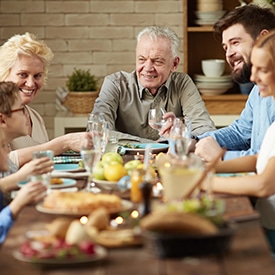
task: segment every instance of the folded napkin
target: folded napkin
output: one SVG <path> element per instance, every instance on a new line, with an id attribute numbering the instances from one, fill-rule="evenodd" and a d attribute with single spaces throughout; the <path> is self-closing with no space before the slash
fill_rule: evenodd
<path id="1" fill-rule="evenodd" d="M 75 163 L 79 163 L 81 161 L 81 157 L 79 156 L 55 156 L 54 159 L 54 163 L 56 164 L 60 164 Z"/>
<path id="2" fill-rule="evenodd" d="M 89 173 L 85 171 L 86 172 L 77 172 L 71 173 L 73 172 L 68 172 L 55 170 L 53 172 L 52 170 L 51 177 L 69 178 L 75 178 L 73 179 L 79 178 L 83 178 L 89 176 Z"/>

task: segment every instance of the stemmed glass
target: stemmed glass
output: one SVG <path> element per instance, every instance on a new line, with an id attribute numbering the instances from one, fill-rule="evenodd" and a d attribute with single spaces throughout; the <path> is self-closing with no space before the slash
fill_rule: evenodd
<path id="1" fill-rule="evenodd" d="M 165 124 L 166 124 L 167 120 L 163 119 L 163 115 L 167 112 L 163 109 L 165 108 L 154 108 L 149 110 L 148 118 L 148 122 L 151 128 L 155 129 L 159 131 L 160 131 Z M 160 137 L 165 139 L 164 137 L 160 135 Z"/>
<path id="2" fill-rule="evenodd" d="M 96 113 L 94 114 L 90 114 L 89 118 L 88 119 L 88 125 L 87 129 L 90 133 L 91 134 L 93 143 L 95 148 L 101 151 L 101 157 L 105 151 L 109 138 L 109 126 L 107 122 L 105 121 L 104 116 L 102 113 Z"/>
<path id="3" fill-rule="evenodd" d="M 87 191 L 96 193 L 100 192 L 100 189 L 96 187 L 94 182 L 93 181 L 93 169 L 95 164 L 100 160 L 101 156 L 101 151 L 97 148 L 95 148 L 91 141 L 87 138 L 82 141 L 81 148 L 81 157 L 84 164 L 86 170 L 89 174 L 88 182 L 87 187 Z"/>
<path id="4" fill-rule="evenodd" d="M 186 158 L 188 153 L 188 149 L 191 142 L 191 132 L 192 124 L 190 119 L 186 117 L 184 117 L 184 122 L 183 120 L 179 118 L 175 118 L 170 133 L 169 140 L 170 152 L 176 157 L 182 159 Z"/>

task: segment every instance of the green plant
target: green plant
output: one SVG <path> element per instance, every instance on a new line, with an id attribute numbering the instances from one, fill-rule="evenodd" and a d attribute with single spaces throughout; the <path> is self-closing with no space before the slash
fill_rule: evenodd
<path id="1" fill-rule="evenodd" d="M 72 74 L 68 75 L 68 80 L 66 81 L 66 85 L 69 91 L 78 91 L 82 92 L 89 91 L 97 91 L 98 80 L 95 77 L 95 76 L 90 73 L 90 70 L 86 70 L 78 69 L 74 68 L 74 72 L 73 70 Z"/>

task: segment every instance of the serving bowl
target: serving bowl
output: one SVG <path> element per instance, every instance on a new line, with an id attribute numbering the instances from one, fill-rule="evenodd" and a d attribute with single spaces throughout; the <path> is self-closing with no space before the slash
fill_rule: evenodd
<path id="1" fill-rule="evenodd" d="M 235 231 L 236 225 L 233 223 L 226 223 L 219 227 L 218 233 L 213 235 L 198 235 L 174 234 L 163 233 L 150 231 L 143 231 L 144 244 L 147 251 L 155 256 L 159 258 L 179 258 L 191 256 L 198 256 L 214 254 L 222 254 L 226 253 L 229 249 L 231 242 L 233 236 Z"/>

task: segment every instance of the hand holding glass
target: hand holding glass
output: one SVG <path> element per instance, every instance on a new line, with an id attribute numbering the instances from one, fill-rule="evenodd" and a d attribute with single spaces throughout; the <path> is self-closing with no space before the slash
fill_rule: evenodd
<path id="1" fill-rule="evenodd" d="M 162 108 L 157 108 L 155 109 L 149 109 L 148 122 L 151 128 L 158 130 L 159 132 L 165 124 L 167 120 L 163 119 L 163 115 L 165 114 L 165 110 Z"/>
<path id="2" fill-rule="evenodd" d="M 43 173 L 45 174 L 37 175 L 31 175 L 31 181 L 41 181 L 45 186 L 49 186 L 50 185 L 51 173 Z M 51 150 L 46 150 L 44 151 L 37 151 L 33 152 L 32 159 L 37 159 L 45 157 L 51 158 L 49 159 L 53 160 L 54 154 L 55 153 Z"/>

